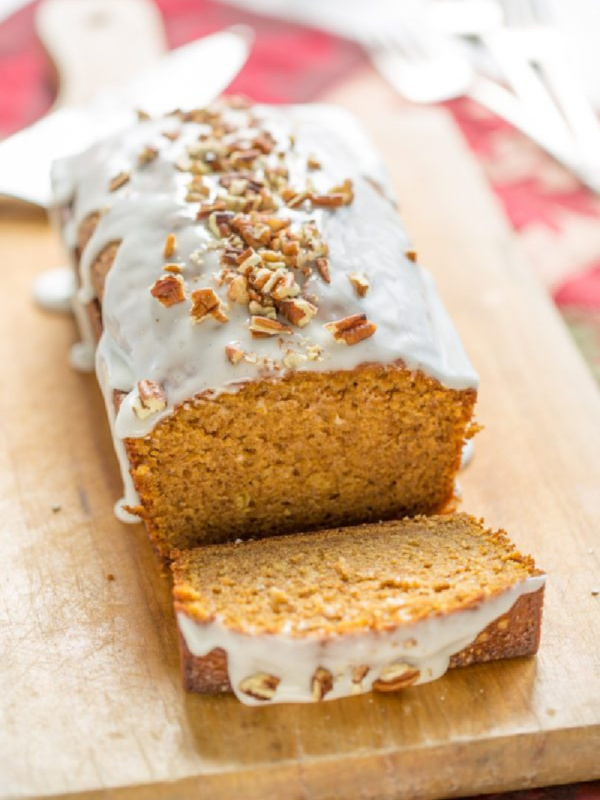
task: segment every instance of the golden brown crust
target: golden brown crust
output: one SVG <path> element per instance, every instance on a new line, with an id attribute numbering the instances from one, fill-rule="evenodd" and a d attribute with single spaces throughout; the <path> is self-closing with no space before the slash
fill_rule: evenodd
<path id="1" fill-rule="evenodd" d="M 533 593 L 521 596 L 510 611 L 489 625 L 477 638 L 473 644 L 453 656 L 450 662 L 450 668 L 463 667 L 480 663 L 512 658 L 534 656 L 538 649 L 540 638 L 544 587 Z M 185 690 L 189 692 L 212 694 L 232 691 L 228 678 L 226 653 L 221 649 L 215 649 L 203 658 L 192 656 L 181 634 L 179 634 L 179 641 L 182 677 Z"/>
<path id="2" fill-rule="evenodd" d="M 488 626 L 477 638 L 474 643 L 451 658 L 450 667 L 461 667 L 490 661 L 534 655 L 539 649 L 544 593 L 544 586 L 535 592 L 521 596 L 510 611 Z"/>

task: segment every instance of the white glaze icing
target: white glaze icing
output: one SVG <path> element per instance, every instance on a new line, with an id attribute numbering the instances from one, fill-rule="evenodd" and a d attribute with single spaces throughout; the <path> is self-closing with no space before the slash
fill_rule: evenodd
<path id="1" fill-rule="evenodd" d="M 466 440 L 463 446 L 461 460 L 461 470 L 464 470 L 472 461 L 474 456 L 474 452 L 475 448 L 473 438 Z"/>
<path id="2" fill-rule="evenodd" d="M 78 371 L 86 373 L 93 371 L 95 362 L 95 352 L 96 348 L 94 335 L 92 330 L 91 323 L 86 307 L 82 302 L 77 292 L 72 296 L 71 303 L 71 307 L 75 317 L 79 330 L 81 341 L 74 344 L 71 348 L 69 355 L 69 362 L 71 366 Z"/>
<path id="3" fill-rule="evenodd" d="M 74 270 L 70 267 L 59 267 L 42 272 L 35 281 L 32 290 L 33 298 L 38 305 L 46 310 L 54 312 L 71 312 L 71 304 L 76 287 Z"/>
<path id="4" fill-rule="evenodd" d="M 331 283 L 327 285 L 316 272 L 305 283 L 304 290 L 315 297 L 320 311 L 312 322 L 289 337 L 251 338 L 248 307 L 230 303 L 224 325 L 210 318 L 197 325 L 191 322 L 189 293 L 198 288 L 214 288 L 226 302 L 225 287 L 218 288 L 214 277 L 219 271 L 220 251 L 212 249 L 216 240 L 205 223 L 196 221 L 197 205 L 183 200 L 191 176 L 175 170 L 173 164 L 207 126 L 166 118 L 144 121 L 77 156 L 57 162 L 52 173 L 56 205 L 70 204 L 70 215 L 62 228 L 66 242 L 73 248 L 77 227 L 92 211 L 105 211 L 80 259 L 81 284 L 74 305 L 82 330 L 83 346 L 76 349 L 74 361 L 89 362 L 92 338 L 82 307 L 95 297 L 89 271 L 98 254 L 109 242 L 122 241 L 105 283 L 102 309 L 104 330 L 98 348 L 97 362 L 103 365 L 102 385 L 108 408 L 115 389 L 126 393 L 113 426 L 116 449 L 123 451 L 118 439 L 144 436 L 179 404 L 202 392 L 237 391 L 244 382 L 286 374 L 280 360 L 290 347 L 301 350 L 308 344 L 321 346 L 323 359 L 303 361 L 296 369 L 316 371 L 351 370 L 363 363 L 391 364 L 399 360 L 455 389 L 475 388 L 479 380 L 440 301 L 431 277 L 405 256 L 410 244 L 394 207 L 385 174 L 375 152 L 356 121 L 342 109 L 317 105 L 281 108 L 255 107 L 253 111 L 286 152 L 291 185 L 303 188 L 307 179 L 307 156 L 316 154 L 323 168 L 308 173 L 318 192 L 325 192 L 350 177 L 354 184 L 354 203 L 338 209 L 291 210 L 285 207 L 276 213 L 292 219 L 294 225 L 314 219 L 330 249 Z M 164 240 L 169 232 L 177 236 L 176 262 L 183 264 L 189 299 L 167 308 L 150 295 L 149 288 L 162 273 Z M 354 346 L 336 343 L 323 324 L 361 311 L 377 326 L 376 334 Z M 163 387 L 168 401 L 165 410 L 141 419 L 134 412 L 138 380 L 152 380 Z M 259 364 L 244 360 L 234 366 L 225 357 L 225 346 L 232 342 L 259 357 Z M 365 298 L 358 298 L 347 274 L 354 272 L 364 274 L 371 284 Z M 157 147 L 160 155 L 151 163 L 138 168 L 138 156 L 146 145 Z M 110 179 L 123 170 L 131 175 L 129 182 L 115 193 L 108 190 Z M 247 112 L 229 111 L 227 119 L 237 123 Z M 182 130 L 174 142 L 161 135 L 166 130 Z M 218 175 L 204 177 L 214 196 Z M 291 133 L 295 138 L 295 148 L 288 148 Z M 127 481 L 128 472 L 121 457 L 122 471 Z M 384 188 L 384 195 L 374 187 L 373 181 Z"/>
<path id="5" fill-rule="evenodd" d="M 488 625 L 509 611 L 520 596 L 537 591 L 545 584 L 545 576 L 533 576 L 494 596 L 487 597 L 473 608 L 458 610 L 444 616 L 431 616 L 416 622 L 407 622 L 390 631 L 337 636 L 326 639 L 313 636 L 297 637 L 281 634 L 246 634 L 232 630 L 217 619 L 202 624 L 180 610 L 177 615 L 179 627 L 189 650 L 195 656 L 201 657 L 220 647 L 226 652 L 229 680 L 238 699 L 248 705 L 264 705 L 265 701 L 255 699 L 239 689 L 242 680 L 259 673 L 266 673 L 279 678 L 280 682 L 271 703 L 296 703 L 313 701 L 311 686 L 312 678 L 318 668 L 328 669 L 334 678 L 333 688 L 323 699 L 330 700 L 371 691 L 373 683 L 384 668 L 400 661 L 421 670 L 417 683 L 427 683 L 440 677 L 446 672 L 451 657 L 472 643 Z M 359 686 L 352 682 L 352 668 L 368 665 L 369 671 Z"/>

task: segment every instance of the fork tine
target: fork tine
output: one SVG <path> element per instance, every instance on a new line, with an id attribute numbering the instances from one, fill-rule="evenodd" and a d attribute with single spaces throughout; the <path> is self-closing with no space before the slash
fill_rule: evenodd
<path id="1" fill-rule="evenodd" d="M 553 10 L 550 6 L 551 4 L 546 0 L 530 0 L 533 13 L 539 23 L 546 24 L 552 24 L 554 20 Z"/>
<path id="2" fill-rule="evenodd" d="M 509 27 L 520 27 L 530 23 L 529 5 L 528 0 L 499 0 L 504 14 L 505 24 Z"/>

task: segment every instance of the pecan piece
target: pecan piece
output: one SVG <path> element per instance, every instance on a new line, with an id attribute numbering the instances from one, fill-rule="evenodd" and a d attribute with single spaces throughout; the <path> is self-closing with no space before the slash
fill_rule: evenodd
<path id="1" fill-rule="evenodd" d="M 243 359 L 245 354 L 244 350 L 234 343 L 229 343 L 231 344 L 226 345 L 225 350 L 226 355 L 229 361 L 232 365 L 236 365 Z"/>
<path id="2" fill-rule="evenodd" d="M 146 145 L 138 155 L 138 162 L 140 166 L 143 166 L 150 163 L 156 159 L 159 152 L 157 148 L 149 145 Z"/>
<path id="3" fill-rule="evenodd" d="M 162 387 L 157 383 L 151 380 L 142 380 L 137 383 L 138 394 L 133 403 L 133 411 L 139 419 L 144 419 L 165 409 L 167 404 L 167 400 L 166 395 Z"/>
<path id="4" fill-rule="evenodd" d="M 257 673 L 254 675 L 250 676 L 242 681 L 239 687 L 240 691 L 257 700 L 266 701 L 273 699 L 281 679 L 266 673 Z"/>
<path id="5" fill-rule="evenodd" d="M 329 260 L 324 257 L 316 259 L 315 265 L 321 277 L 325 283 L 330 284 L 331 281 L 329 264 Z"/>
<path id="6" fill-rule="evenodd" d="M 169 307 L 185 300 L 185 289 L 182 277 L 176 274 L 170 274 L 155 281 L 150 290 L 151 294 L 165 307 Z M 177 265 L 167 265 L 173 267 Z"/>
<path id="7" fill-rule="evenodd" d="M 130 172 L 122 171 L 116 175 L 112 178 L 109 184 L 109 191 L 112 192 L 117 190 L 126 184 L 130 179 Z"/>
<path id="8" fill-rule="evenodd" d="M 279 300 L 278 307 L 281 313 L 294 325 L 300 327 L 304 327 L 313 319 L 319 309 L 307 300 L 300 298 L 295 298 L 288 300 Z"/>
<path id="9" fill-rule="evenodd" d="M 308 360 L 308 357 L 305 355 L 292 350 L 287 350 L 282 360 L 284 366 L 289 369 L 293 369 L 297 367 Z"/>
<path id="10" fill-rule="evenodd" d="M 415 264 L 417 261 L 417 254 L 416 250 L 412 249 L 407 249 L 405 252 L 406 257 Z"/>
<path id="11" fill-rule="evenodd" d="M 292 334 L 292 329 L 276 320 L 261 316 L 252 316 L 249 328 L 255 338 L 260 338 L 268 336 L 273 336 L 281 334 Z"/>
<path id="12" fill-rule="evenodd" d="M 192 307 L 190 313 L 194 322 L 198 323 L 210 316 L 222 323 L 227 322 L 228 318 L 224 312 L 222 302 L 216 293 L 213 288 L 204 288 L 193 291 L 191 295 L 192 303 Z"/>
<path id="13" fill-rule="evenodd" d="M 274 307 L 266 304 L 262 304 L 256 300 L 251 299 L 249 303 L 249 310 L 251 315 L 255 315 L 261 317 L 266 317 L 275 320 L 277 319 L 277 314 Z"/>
<path id="14" fill-rule="evenodd" d="M 177 242 L 175 234 L 169 233 L 166 238 L 163 250 L 163 254 L 165 259 L 170 259 L 174 254 L 177 246 Z"/>
<path id="15" fill-rule="evenodd" d="M 248 304 L 249 298 L 246 282 L 246 278 L 242 275 L 236 275 L 229 284 L 227 291 L 227 296 L 230 301 L 243 305 Z"/>
<path id="16" fill-rule="evenodd" d="M 331 333 L 336 341 L 343 342 L 348 345 L 353 345 L 371 336 L 375 333 L 377 326 L 373 323 L 368 321 L 365 314 L 356 314 L 345 318 L 325 324 L 323 327 Z"/>
<path id="17" fill-rule="evenodd" d="M 245 272 L 256 266 L 260 265 L 262 260 L 260 255 L 251 247 L 246 247 L 235 259 L 241 272 Z"/>
<path id="18" fill-rule="evenodd" d="M 333 689 L 333 677 L 331 672 L 321 667 L 319 667 L 315 672 L 312 679 L 312 683 L 311 687 L 312 691 L 312 699 L 316 702 L 323 700 L 326 695 Z"/>
<path id="19" fill-rule="evenodd" d="M 373 684 L 373 689 L 378 691 L 389 692 L 398 690 L 412 685 L 417 681 L 420 676 L 420 670 L 412 666 L 405 663 L 397 663 L 384 668 L 381 672 L 378 678 Z"/>
<path id="20" fill-rule="evenodd" d="M 369 280 L 365 276 L 358 273 L 349 273 L 348 277 L 350 281 L 354 287 L 358 296 L 363 297 L 367 294 L 370 284 Z"/>
<path id="21" fill-rule="evenodd" d="M 363 665 L 352 668 L 352 683 L 355 684 L 360 685 L 368 673 L 370 668 L 366 665 Z"/>
<path id="22" fill-rule="evenodd" d="M 287 298 L 296 297 L 300 292 L 300 288 L 294 277 L 293 273 L 288 271 L 278 280 L 271 291 L 271 295 L 274 300 L 284 300 Z"/>

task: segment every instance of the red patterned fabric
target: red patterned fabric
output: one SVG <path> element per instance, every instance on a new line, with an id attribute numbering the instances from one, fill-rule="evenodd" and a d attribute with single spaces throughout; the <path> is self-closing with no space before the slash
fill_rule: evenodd
<path id="1" fill-rule="evenodd" d="M 469 100 L 458 100 L 447 104 L 472 149 L 485 170 L 526 255 L 543 282 L 551 290 L 587 360 L 600 381 L 600 199 L 585 188 L 522 135 Z M 176 46 L 234 23 L 247 22 L 256 30 L 257 38 L 249 61 L 228 91 L 269 102 L 310 101 L 363 62 L 364 56 L 356 45 L 310 29 L 235 10 L 212 0 L 156 0 L 164 18 L 169 45 Z M 33 32 L 36 0 L 0 25 L 0 136 L 7 135 L 36 120 L 50 107 L 53 97 L 46 58 Z M 600 782 L 596 782 L 487 796 L 487 800 L 600 800 Z"/>

